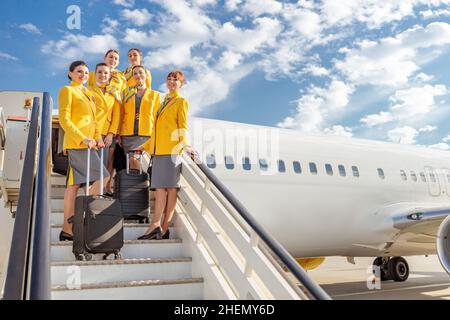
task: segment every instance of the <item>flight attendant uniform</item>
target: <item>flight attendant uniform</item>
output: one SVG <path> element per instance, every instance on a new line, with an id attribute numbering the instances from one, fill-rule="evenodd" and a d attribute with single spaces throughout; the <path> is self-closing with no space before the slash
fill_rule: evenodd
<path id="1" fill-rule="evenodd" d="M 187 146 L 187 134 L 188 128 L 187 123 L 188 101 L 177 93 L 166 95 L 163 103 L 156 113 L 151 138 L 143 147 L 152 157 L 152 168 L 151 189 L 172 188 L 180 188 L 181 159 L 180 156 L 185 146 Z"/>
<path id="2" fill-rule="evenodd" d="M 123 75 L 126 80 L 126 86 L 129 88 L 134 87 L 137 85 L 132 73 L 132 71 L 133 67 L 129 66 L 126 70 L 123 71 Z M 151 89 L 152 79 L 151 71 L 146 68 L 145 69 L 146 75 L 146 87 L 149 89 Z"/>
<path id="3" fill-rule="evenodd" d="M 152 132 L 154 117 L 154 110 L 160 108 L 160 96 L 159 92 L 147 88 L 144 94 L 140 97 L 137 96 L 137 88 L 133 87 L 134 88 L 127 88 L 122 95 L 123 106 L 122 111 L 122 120 L 120 132 L 122 142 L 125 152 L 138 149 L 141 146 L 148 140 Z"/>
<path id="4" fill-rule="evenodd" d="M 103 140 L 107 134 L 111 133 L 115 136 L 118 134 L 121 115 L 121 92 L 118 91 L 115 86 L 110 83 L 100 87 L 96 83 L 93 87 L 89 87 L 89 89 L 92 93 L 94 97 L 96 106 L 96 122 L 100 129 Z M 104 163 L 106 167 L 108 163 L 108 152 L 104 152 Z M 110 147 L 115 147 L 116 139 L 113 139 L 113 143 Z"/>
<path id="5" fill-rule="evenodd" d="M 101 131 L 96 122 L 96 107 L 92 93 L 80 83 L 72 81 L 70 85 L 64 87 L 60 90 L 58 99 L 59 109 L 59 118 L 60 124 L 65 133 L 64 137 L 63 148 L 69 159 L 69 171 L 67 184 L 72 185 L 79 185 L 86 182 L 87 168 L 87 158 L 88 146 L 82 142 L 86 139 L 92 139 L 99 140 L 101 137 Z M 90 157 L 90 183 L 100 179 L 100 159 L 97 152 L 91 152 Z M 108 177 L 109 173 L 103 165 L 102 168 L 104 177 Z"/>
<path id="6" fill-rule="evenodd" d="M 124 91 L 126 89 L 127 85 L 127 81 L 125 77 L 119 70 L 115 69 L 116 70 L 111 70 L 111 77 L 109 83 L 111 85 L 115 87 L 120 93 Z M 93 71 L 89 73 L 89 77 L 87 87 L 90 88 L 94 87 L 96 85 L 96 81 L 95 72 L 94 73 Z"/>

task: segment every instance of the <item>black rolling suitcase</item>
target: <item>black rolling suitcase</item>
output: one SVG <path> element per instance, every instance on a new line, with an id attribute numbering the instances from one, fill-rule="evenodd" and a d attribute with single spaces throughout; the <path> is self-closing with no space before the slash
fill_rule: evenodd
<path id="1" fill-rule="evenodd" d="M 88 187 L 90 166 L 90 149 L 88 155 L 86 196 L 77 196 L 75 204 L 75 214 L 73 220 L 73 232 L 74 236 L 73 247 L 73 252 L 77 260 L 92 260 L 92 254 L 104 254 L 103 259 L 106 259 L 110 254 L 114 254 L 116 259 L 121 258 L 120 251 L 124 244 L 123 225 L 123 219 L 120 202 L 116 199 L 103 196 L 95 196 L 89 195 Z M 103 193 L 103 171 L 101 167 L 101 180 L 100 189 Z M 102 148 L 101 164 L 103 164 L 103 150 Z"/>
<path id="2" fill-rule="evenodd" d="M 137 220 L 141 223 L 149 223 L 150 208 L 149 197 L 149 181 L 148 174 L 142 171 L 142 153 L 140 156 L 141 163 L 140 170 L 129 169 L 129 153 L 126 156 L 126 169 L 118 172 L 115 178 L 114 197 L 120 201 L 122 208 L 122 213 L 125 220 Z"/>

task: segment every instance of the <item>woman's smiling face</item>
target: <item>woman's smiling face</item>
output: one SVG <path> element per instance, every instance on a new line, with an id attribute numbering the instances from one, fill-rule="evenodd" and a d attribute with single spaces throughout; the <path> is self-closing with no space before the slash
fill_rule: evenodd
<path id="1" fill-rule="evenodd" d="M 72 80 L 82 84 L 86 83 L 88 79 L 89 75 L 89 71 L 87 67 L 83 65 L 82 65 L 75 67 L 74 71 L 70 72 L 69 71 L 69 75 Z"/>

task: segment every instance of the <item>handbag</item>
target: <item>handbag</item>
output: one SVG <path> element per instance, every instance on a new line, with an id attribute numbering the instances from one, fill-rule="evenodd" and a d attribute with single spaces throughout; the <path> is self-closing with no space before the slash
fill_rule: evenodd
<path id="1" fill-rule="evenodd" d="M 67 176 L 68 172 L 69 165 L 68 156 L 64 155 L 63 152 L 59 152 L 61 153 L 54 154 L 53 157 L 53 172 L 66 176 Z"/>

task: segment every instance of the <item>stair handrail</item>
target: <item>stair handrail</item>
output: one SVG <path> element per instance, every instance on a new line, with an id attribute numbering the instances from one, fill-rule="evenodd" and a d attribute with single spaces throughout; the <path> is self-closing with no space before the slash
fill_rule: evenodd
<path id="1" fill-rule="evenodd" d="M 25 300 L 27 297 L 28 275 L 28 271 L 30 251 L 30 241 L 32 230 L 32 216 L 34 200 L 34 191 L 36 172 L 36 153 L 38 136 L 40 112 L 40 98 L 34 97 L 31 118 L 26 147 L 24 163 L 21 179 L 18 203 L 13 231 L 7 271 L 5 282 L 3 300 Z"/>
<path id="2" fill-rule="evenodd" d="M 274 239 L 250 213 L 247 209 L 220 180 L 201 160 L 197 153 L 185 153 L 185 156 L 190 160 L 195 163 L 200 170 L 206 177 L 209 181 L 222 195 L 258 236 L 272 252 L 285 266 L 299 282 L 308 292 L 311 297 L 318 300 L 331 300 L 330 296 L 314 281 L 309 276 L 303 268 L 298 263 L 276 239 Z"/>

